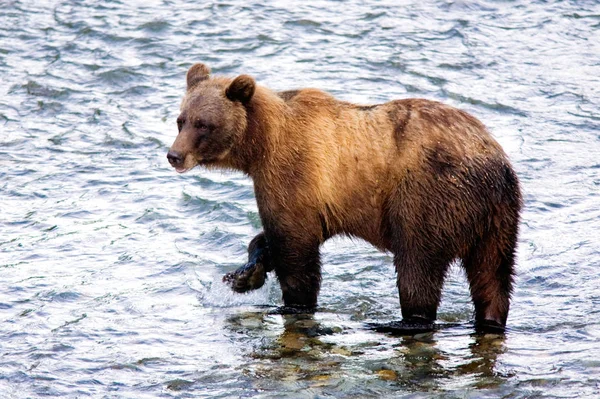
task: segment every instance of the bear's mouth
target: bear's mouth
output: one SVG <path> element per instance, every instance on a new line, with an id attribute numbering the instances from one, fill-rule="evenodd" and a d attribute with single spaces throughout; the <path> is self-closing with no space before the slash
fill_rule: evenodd
<path id="1" fill-rule="evenodd" d="M 174 165 L 175 171 L 180 174 L 187 172 L 197 166 L 198 166 L 198 162 L 192 154 L 187 154 L 184 159 L 184 161 L 185 162 Z"/>

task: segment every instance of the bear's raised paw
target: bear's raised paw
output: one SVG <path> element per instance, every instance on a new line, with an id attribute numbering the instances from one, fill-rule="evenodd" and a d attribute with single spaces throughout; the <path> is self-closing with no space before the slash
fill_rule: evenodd
<path id="1" fill-rule="evenodd" d="M 238 293 L 242 293 L 260 288 L 264 285 L 266 278 L 266 271 L 262 263 L 249 262 L 232 272 L 228 273 L 223 276 L 223 282 L 230 286 L 232 290 Z"/>

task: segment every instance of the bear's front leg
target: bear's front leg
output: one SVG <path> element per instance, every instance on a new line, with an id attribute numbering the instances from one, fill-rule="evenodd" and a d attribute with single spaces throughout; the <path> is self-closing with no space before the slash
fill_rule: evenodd
<path id="1" fill-rule="evenodd" d="M 319 248 L 321 241 L 317 238 L 295 234 L 289 232 L 284 236 L 269 238 L 269 254 L 282 291 L 284 306 L 277 309 L 275 313 L 287 314 L 292 313 L 313 313 L 317 305 L 317 299 L 321 282 L 321 269 Z"/>
<path id="2" fill-rule="evenodd" d="M 242 293 L 252 290 L 256 290 L 264 285 L 266 278 L 266 273 L 272 270 L 272 268 L 268 253 L 267 241 L 263 232 L 261 232 L 251 241 L 248 247 L 248 262 L 233 272 L 228 273 L 223 277 L 223 281 L 230 286 L 235 292 Z"/>

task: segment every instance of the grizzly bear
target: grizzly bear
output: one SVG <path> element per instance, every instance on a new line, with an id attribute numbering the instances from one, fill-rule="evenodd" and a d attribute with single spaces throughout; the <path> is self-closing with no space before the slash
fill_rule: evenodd
<path id="1" fill-rule="evenodd" d="M 433 330 L 445 276 L 451 263 L 458 260 L 466 272 L 474 305 L 476 331 L 503 332 L 506 324 L 513 283 L 519 216 L 522 203 L 518 179 L 502 149 L 479 120 L 465 112 L 438 102 L 412 98 L 365 106 L 338 100 L 323 91 L 310 89 L 275 92 L 256 84 L 252 77 L 243 74 L 234 79 L 212 75 L 205 64 L 194 64 L 187 73 L 187 89 L 177 121 L 179 133 L 166 158 L 179 174 L 198 165 L 242 171 L 252 179 L 263 231 L 250 242 L 248 264 L 223 278 L 236 291 L 241 292 L 262 287 L 267 272 L 274 270 L 281 287 L 284 305 L 281 311 L 314 311 L 321 282 L 320 246 L 326 239 L 338 235 L 360 238 L 393 255 L 403 320 L 389 325 L 395 331 L 410 333 Z"/>

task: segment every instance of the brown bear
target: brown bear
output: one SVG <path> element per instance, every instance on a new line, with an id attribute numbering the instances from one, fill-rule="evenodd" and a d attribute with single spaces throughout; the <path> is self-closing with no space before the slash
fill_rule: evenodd
<path id="1" fill-rule="evenodd" d="M 390 326 L 393 330 L 408 333 L 433 329 L 445 277 L 450 264 L 457 259 L 465 269 L 475 310 L 475 324 L 478 331 L 504 331 L 512 290 L 521 198 L 518 179 L 501 147 L 477 119 L 465 112 L 438 102 L 421 99 L 406 99 L 365 106 L 338 100 L 323 91 L 312 89 L 275 92 L 256 84 L 252 77 L 243 74 L 234 79 L 211 75 L 208 66 L 196 63 L 187 72 L 187 89 L 177 121 L 179 133 L 167 156 L 170 163 L 180 174 L 198 165 L 239 170 L 252 178 L 263 230 L 250 243 L 248 264 L 223 278 L 238 292 L 259 288 L 264 282 L 266 272 L 274 270 L 280 284 L 284 302 L 283 313 L 289 310 L 312 311 L 316 306 L 321 279 L 320 244 L 338 234 L 364 239 L 378 248 L 393 253 L 403 320 Z"/>

